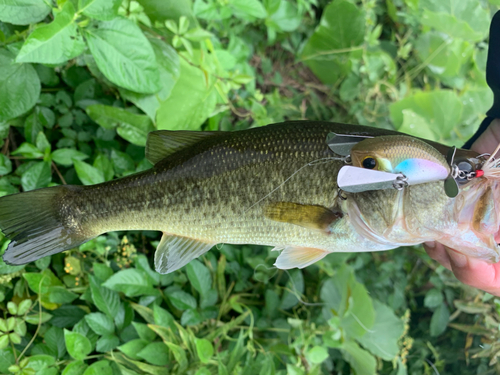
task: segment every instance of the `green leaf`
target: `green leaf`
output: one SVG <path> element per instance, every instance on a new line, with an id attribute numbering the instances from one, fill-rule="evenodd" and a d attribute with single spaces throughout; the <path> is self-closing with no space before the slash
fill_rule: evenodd
<path id="1" fill-rule="evenodd" d="M 196 338 L 195 340 L 196 350 L 199 358 L 202 363 L 208 363 L 213 355 L 214 355 L 214 350 L 213 346 L 211 342 L 205 339 L 200 339 Z"/>
<path id="2" fill-rule="evenodd" d="M 295 30 L 300 26 L 302 19 L 301 14 L 299 13 L 295 4 L 289 1 L 279 1 L 279 6 L 277 10 L 267 19 L 266 24 L 275 28 L 279 31 L 284 32 L 291 32 Z"/>
<path id="3" fill-rule="evenodd" d="M 441 291 L 435 288 L 433 288 L 428 291 L 425 296 L 424 301 L 424 306 L 429 307 L 427 308 L 433 309 L 438 308 L 436 307 L 441 306 L 444 301 L 444 299 L 443 295 Z"/>
<path id="4" fill-rule="evenodd" d="M 231 7 L 232 7 L 234 11 L 234 15 L 238 17 L 247 16 L 258 18 L 264 18 L 267 16 L 267 12 L 261 2 L 257 0 L 230 0 L 229 3 Z"/>
<path id="5" fill-rule="evenodd" d="M 88 45 L 98 67 L 105 77 L 118 86 L 140 93 L 157 93 L 161 88 L 159 71 L 153 50 L 149 42 L 136 24 L 130 20 L 118 17 L 111 21 L 99 22 L 96 27 L 89 27 L 84 32 Z"/>
<path id="6" fill-rule="evenodd" d="M 159 66 L 161 89 L 158 93 L 151 95 L 136 93 L 132 91 L 124 89 L 120 89 L 120 93 L 125 99 L 130 101 L 143 111 L 154 121 L 156 120 L 156 113 L 160 105 L 160 101 L 166 100 L 171 94 L 173 88 L 180 74 L 180 60 L 176 50 L 163 41 L 155 38 L 156 39 L 149 39 L 152 46 Z"/>
<path id="7" fill-rule="evenodd" d="M 86 314 L 85 319 L 90 328 L 96 333 L 100 335 L 113 334 L 115 329 L 114 324 L 112 319 L 102 313 L 97 312 L 95 313 Z"/>
<path id="8" fill-rule="evenodd" d="M 398 130 L 403 123 L 403 110 L 408 109 L 426 120 L 429 124 L 431 129 L 435 131 L 439 138 L 444 137 L 449 137 L 454 127 L 459 121 L 462 115 L 462 104 L 456 93 L 450 90 L 436 90 L 428 92 L 418 92 L 399 101 L 390 105 L 390 111 L 391 119 Z"/>
<path id="9" fill-rule="evenodd" d="M 56 354 L 56 358 L 63 358 L 66 353 L 66 348 L 64 340 L 64 334 L 63 329 L 58 327 L 52 326 L 47 331 L 44 336 L 44 340 L 47 346 Z"/>
<path id="10" fill-rule="evenodd" d="M 39 78 L 34 68 L 29 64 L 18 64 L 14 62 L 14 55 L 10 52 L 4 49 L 0 49 L 0 65 L 2 68 L 0 71 L 0 121 L 8 120 L 20 116 L 32 108 L 35 104 L 40 94 L 41 87 Z M 2 6 L 0 1 L 0 14 L 2 14 Z"/>
<path id="11" fill-rule="evenodd" d="M 149 281 L 142 271 L 135 269 L 126 269 L 118 272 L 112 276 L 102 284 L 105 287 L 118 292 L 122 292 L 129 297 L 132 297 L 145 294 L 150 295 L 157 295 L 158 291 L 154 289 Z"/>
<path id="12" fill-rule="evenodd" d="M 367 351 L 360 348 L 358 344 L 353 341 L 346 341 L 341 345 L 341 350 L 346 361 L 349 362 L 351 366 L 354 370 L 357 375 L 371 375 L 376 374 L 376 367 L 377 363 L 375 358 Z"/>
<path id="13" fill-rule="evenodd" d="M 290 278 L 286 286 L 287 290 L 284 291 L 280 306 L 280 308 L 285 310 L 291 308 L 296 305 L 299 301 L 297 297 L 301 298 L 300 297 L 304 291 L 304 281 L 302 271 L 297 269 L 288 271 Z"/>
<path id="14" fill-rule="evenodd" d="M 201 294 L 208 292 L 211 288 L 212 284 L 212 280 L 210 272 L 207 267 L 197 260 L 193 260 L 186 266 L 186 270 L 188 278 L 192 286 Z"/>
<path id="15" fill-rule="evenodd" d="M 78 323 L 78 322 L 84 318 L 86 312 L 77 306 L 73 305 L 63 305 L 59 308 L 51 312 L 53 316 L 50 322 L 52 325 L 63 328 L 71 327 Z"/>
<path id="16" fill-rule="evenodd" d="M 156 337 L 156 333 L 146 324 L 136 322 L 132 322 L 132 324 L 137 332 L 140 338 L 145 340 L 149 342 L 153 341 Z"/>
<path id="17" fill-rule="evenodd" d="M 74 149 L 66 148 L 60 148 L 51 153 L 51 156 L 53 161 L 58 164 L 64 166 L 68 167 L 74 164 L 74 160 L 81 161 L 87 159 L 88 155 Z"/>
<path id="18" fill-rule="evenodd" d="M 74 164 L 75 170 L 81 182 L 85 185 L 92 185 L 104 182 L 104 177 L 102 172 L 96 168 L 82 161 L 78 160 L 73 160 Z"/>
<path id="19" fill-rule="evenodd" d="M 179 310 L 186 310 L 191 308 L 195 309 L 197 306 L 196 299 L 189 294 L 181 290 L 175 290 L 167 293 L 167 296 L 172 304 Z"/>
<path id="20" fill-rule="evenodd" d="M 430 326 L 430 332 L 431 336 L 438 336 L 445 331 L 449 321 L 450 314 L 448 308 L 445 303 L 442 303 L 434 312 L 431 319 Z"/>
<path id="21" fill-rule="evenodd" d="M 419 6 L 423 13 L 420 18 L 420 22 L 425 25 L 429 26 L 454 37 L 461 38 L 472 41 L 479 41 L 483 39 L 487 36 L 488 28 L 490 21 L 490 17 L 488 9 L 483 7 L 479 0 L 470 0 L 466 1 L 460 0 L 445 0 L 436 2 L 432 0 L 420 0 Z"/>
<path id="22" fill-rule="evenodd" d="M 24 191 L 28 191 L 40 188 L 45 187 L 50 183 L 51 179 L 51 169 L 49 164 L 45 162 L 38 162 L 34 164 L 28 169 L 24 172 L 21 178 L 21 183 Z"/>
<path id="23" fill-rule="evenodd" d="M 31 368 L 36 371 L 39 371 L 53 365 L 55 362 L 55 358 L 49 355 L 35 355 L 30 357 L 29 358 L 29 362 L 27 367 Z"/>
<path id="24" fill-rule="evenodd" d="M 400 132 L 422 138 L 437 141 L 439 137 L 431 128 L 431 125 L 422 117 L 418 115 L 410 109 L 405 109 L 402 111 L 403 117 L 403 121 L 401 125 L 398 129 Z"/>
<path id="25" fill-rule="evenodd" d="M 17 25 L 27 25 L 41 21 L 50 13 L 51 9 L 50 4 L 42 0 L 0 0 L 0 21 L 10 23 Z"/>
<path id="26" fill-rule="evenodd" d="M 311 69 L 315 75 L 325 83 L 333 84 L 341 77 L 347 75 L 350 69 L 349 54 L 349 50 L 354 49 L 362 44 L 364 40 L 365 30 L 365 17 L 362 8 L 358 7 L 352 3 L 345 0 L 338 0 L 331 3 L 325 8 L 319 25 L 304 47 L 301 57 Z"/>
<path id="27" fill-rule="evenodd" d="M 92 364 L 87 368 L 83 374 L 84 375 L 113 375 L 113 370 L 111 366 L 111 362 L 110 362 L 106 360 L 102 360 Z"/>
<path id="28" fill-rule="evenodd" d="M 136 355 L 145 360 L 149 363 L 160 366 L 164 366 L 170 363 L 169 356 L 168 347 L 162 342 L 154 342 L 149 344 Z"/>
<path id="29" fill-rule="evenodd" d="M 180 75 L 169 97 L 161 103 L 157 113 L 157 125 L 158 129 L 178 130 L 198 130 L 201 125 L 215 109 L 216 103 L 216 92 L 211 82 L 207 82 L 205 76 L 201 70 L 188 64 L 184 59 L 181 59 L 180 66 Z"/>
<path id="30" fill-rule="evenodd" d="M 192 308 L 191 308 L 184 311 L 181 317 L 181 325 L 186 326 L 193 325 L 197 325 L 201 323 L 204 319 L 201 315 L 196 309 Z"/>
<path id="31" fill-rule="evenodd" d="M 80 296 L 79 295 L 69 291 L 65 287 L 61 286 L 53 286 L 49 288 L 47 293 L 49 302 L 61 304 L 66 304 L 70 303 Z"/>
<path id="32" fill-rule="evenodd" d="M 115 169 L 116 174 L 122 174 L 128 172 L 134 171 L 135 165 L 133 160 L 129 154 L 115 150 L 117 149 L 111 149 L 111 159 L 113 163 L 114 171 Z"/>
<path id="33" fill-rule="evenodd" d="M 29 143 L 25 142 L 24 141 L 17 149 L 12 152 L 12 155 L 22 155 L 23 157 L 36 159 L 34 158 L 42 158 L 44 155 L 37 147 Z"/>
<path id="34" fill-rule="evenodd" d="M 88 338 L 81 334 L 76 332 L 72 332 L 65 329 L 64 331 L 64 335 L 66 346 L 68 352 L 73 358 L 82 360 L 91 352 L 92 346 Z"/>
<path id="35" fill-rule="evenodd" d="M 88 366 L 87 364 L 80 360 L 76 360 L 78 361 L 73 361 L 68 364 L 64 369 L 62 373 L 62 375 L 83 375 Z"/>
<path id="36" fill-rule="evenodd" d="M 101 352 L 108 352 L 114 349 L 120 344 L 120 340 L 116 335 L 112 334 L 105 334 L 97 340 L 96 345 L 96 351 Z"/>
<path id="37" fill-rule="evenodd" d="M 12 170 L 12 164 L 9 158 L 3 154 L 0 154 L 0 175 L 2 175 L 9 174 Z"/>
<path id="38" fill-rule="evenodd" d="M 16 58 L 16 62 L 30 62 L 48 64 L 61 64 L 80 55 L 85 50 L 85 44 L 82 37 L 79 33 L 74 19 L 75 11 L 74 7 L 71 1 L 65 3 L 61 12 L 57 13 L 53 22 L 49 24 L 40 26 L 33 31 L 26 40 Z"/>
<path id="39" fill-rule="evenodd" d="M 448 83 L 456 87 L 462 87 L 465 81 L 465 76 L 469 69 L 468 63 L 471 59 L 474 48 L 471 43 L 458 39 L 453 39 L 441 33 L 433 32 L 429 32 L 422 35 L 418 38 L 415 46 L 421 61 L 425 63 L 428 70 L 433 74 L 443 79 Z"/>
<path id="40" fill-rule="evenodd" d="M 309 350 L 306 354 L 306 357 L 309 362 L 313 364 L 319 364 L 326 360 L 328 357 L 328 352 L 326 348 L 319 346 L 315 346 Z"/>
<path id="41" fill-rule="evenodd" d="M 387 361 L 392 361 L 398 354 L 400 349 L 398 345 L 399 338 L 400 338 L 404 331 L 404 324 L 402 320 L 396 317 L 391 309 L 387 306 L 376 300 L 373 300 L 373 304 L 375 311 L 375 323 L 365 334 L 357 339 L 358 342 L 375 355 Z"/>
<path id="42" fill-rule="evenodd" d="M 174 319 L 172 315 L 166 310 L 155 304 L 153 308 L 154 318 L 154 320 L 155 324 L 164 327 L 172 327 L 174 322 Z"/>
<path id="43" fill-rule="evenodd" d="M 118 10 L 121 4 L 122 0 L 79 0 L 78 3 L 79 12 L 81 12 L 87 16 L 96 19 L 100 20 L 105 21 L 111 20 L 117 16 Z"/>
<path id="44" fill-rule="evenodd" d="M 97 308 L 104 313 L 110 318 L 114 318 L 118 313 L 120 306 L 120 299 L 117 293 L 106 288 L 100 285 L 100 283 L 96 280 L 94 276 L 90 276 L 90 287 L 92 294 L 92 299 Z"/>
<path id="45" fill-rule="evenodd" d="M 184 372 L 188 365 L 188 361 L 187 359 L 185 350 L 179 346 L 173 343 L 169 342 L 165 342 L 165 343 L 174 355 L 175 359 L 179 365 L 179 372 L 182 373 Z"/>
<path id="46" fill-rule="evenodd" d="M 90 118 L 106 129 L 116 128 L 119 135 L 126 140 L 134 144 L 145 147 L 148 133 L 155 130 L 152 122 L 148 116 L 135 114 L 121 108 L 97 104 L 95 105 L 91 105 L 86 108 L 86 111 Z"/>
<path id="47" fill-rule="evenodd" d="M 142 358 L 138 356 L 139 352 L 146 347 L 149 343 L 147 340 L 141 339 L 134 339 L 118 347 L 118 349 L 132 359 L 136 360 L 140 360 Z"/>

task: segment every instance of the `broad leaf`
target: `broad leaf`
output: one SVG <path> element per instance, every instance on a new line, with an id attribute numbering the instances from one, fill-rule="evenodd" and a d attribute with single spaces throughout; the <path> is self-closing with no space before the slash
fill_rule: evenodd
<path id="1" fill-rule="evenodd" d="M 117 315 L 120 307 L 120 299 L 117 293 L 106 288 L 100 285 L 100 283 L 96 280 L 94 276 L 90 276 L 90 286 L 92 294 L 92 299 L 97 308 L 101 311 L 105 313 L 108 317 L 113 318 Z"/>
<path id="2" fill-rule="evenodd" d="M 486 37 L 490 18 L 488 9 L 483 7 L 479 0 L 443 0 L 439 1 L 429 0 L 420 0 L 419 7 L 424 11 L 420 19 L 422 24 L 433 27 L 437 30 L 448 34 L 452 36 L 472 41 L 479 41 Z"/>
<path id="3" fill-rule="evenodd" d="M 110 21 L 100 22 L 84 31 L 88 45 L 98 67 L 105 77 L 118 86 L 140 93 L 157 93 L 161 88 L 159 71 L 154 52 L 149 42 L 136 24 L 128 19 L 118 17 Z"/>
<path id="4" fill-rule="evenodd" d="M 172 90 L 171 94 L 166 100 L 162 102 L 157 113 L 157 125 L 158 129 L 162 129 L 177 130 L 181 129 L 190 130 L 198 130 L 201 125 L 209 116 L 214 111 L 216 104 L 216 92 L 211 82 L 207 82 L 205 74 L 199 68 L 191 66 L 183 59 L 181 59 L 180 68 L 180 76 Z"/>
<path id="5" fill-rule="evenodd" d="M 164 366 L 170 363 L 169 356 L 169 351 L 167 346 L 162 342 L 153 342 L 140 351 L 137 356 L 145 360 L 149 363 L 160 366 Z"/>
<path id="6" fill-rule="evenodd" d="M 45 162 L 38 162 L 34 164 L 28 169 L 24 172 L 21 179 L 21 183 L 23 187 L 24 191 L 27 191 L 45 187 L 50 183 L 51 179 L 51 169 L 49 164 Z"/>
<path id="7" fill-rule="evenodd" d="M 0 0 L 0 21 L 10 23 L 17 25 L 27 25 L 41 21 L 50 13 L 51 9 L 49 3 L 43 0 Z"/>
<path id="8" fill-rule="evenodd" d="M 95 312 L 97 313 L 92 313 L 85 316 L 85 319 L 90 328 L 96 333 L 100 335 L 113 334 L 115 330 L 113 320 L 109 317 L 101 313 Z"/>
<path id="9" fill-rule="evenodd" d="M 88 367 L 83 374 L 84 375 L 113 375 L 113 370 L 111 366 L 111 362 L 110 362 L 106 360 L 100 360 L 102 361 L 95 362 Z"/>
<path id="10" fill-rule="evenodd" d="M 159 66 L 161 89 L 157 94 L 141 94 L 125 89 L 120 89 L 120 94 L 126 99 L 133 103 L 142 110 L 154 121 L 156 120 L 156 112 L 160 106 L 160 102 L 167 99 L 170 95 L 173 88 L 180 74 L 180 60 L 176 51 L 169 45 L 163 41 L 158 39 L 150 39 L 150 42 L 153 48 Z"/>
<path id="11" fill-rule="evenodd" d="M 118 349 L 129 357 L 136 360 L 140 360 L 142 358 L 137 355 L 143 349 L 149 344 L 147 340 L 141 339 L 135 339 L 130 341 L 129 341 L 122 345 L 118 347 Z"/>
<path id="12" fill-rule="evenodd" d="M 146 116 L 132 113 L 121 108 L 97 104 L 86 107 L 86 112 L 93 120 L 106 129 L 114 128 L 117 127 L 117 132 L 121 137 L 134 144 L 141 146 L 145 146 L 148 133 L 155 130 L 151 120 Z"/>
<path id="13" fill-rule="evenodd" d="M 105 21 L 111 20 L 117 16 L 118 10 L 122 2 L 121 0 L 79 0 L 78 3 L 79 12 L 81 12 L 87 16 L 96 19 L 100 20 Z"/>
<path id="14" fill-rule="evenodd" d="M 365 348 L 375 355 L 382 358 L 387 361 L 392 361 L 397 355 L 400 349 L 398 345 L 398 341 L 404 331 L 404 323 L 400 318 L 396 317 L 392 310 L 387 306 L 376 300 L 373 300 L 373 304 L 375 311 L 375 323 L 365 334 L 357 339 Z"/>
<path id="15" fill-rule="evenodd" d="M 33 31 L 27 39 L 16 58 L 16 62 L 31 62 L 47 64 L 61 64 L 80 55 L 85 50 L 85 44 L 77 29 L 74 17 L 75 13 L 74 7 L 71 1 L 68 1 L 50 24 L 40 26 Z"/>
<path id="16" fill-rule="evenodd" d="M 104 182 L 104 177 L 102 172 L 96 168 L 82 161 L 78 160 L 74 160 L 74 166 L 79 179 L 85 185 L 92 185 Z"/>
<path id="17" fill-rule="evenodd" d="M 92 351 L 92 346 L 88 338 L 81 334 L 76 332 L 71 332 L 67 330 L 64 330 L 64 337 L 68 353 L 75 359 L 83 359 Z"/>
<path id="18" fill-rule="evenodd" d="M 189 294 L 183 291 L 179 290 L 173 290 L 175 291 L 167 292 L 167 296 L 171 302 L 177 309 L 182 310 L 186 310 L 191 308 L 195 309 L 197 306 L 196 299 Z"/>
<path id="19" fill-rule="evenodd" d="M 445 303 L 442 303 L 434 312 L 431 319 L 430 326 L 430 332 L 431 336 L 438 336 L 445 331 L 449 321 L 450 314 L 448 308 Z"/>
<path id="20" fill-rule="evenodd" d="M 337 0 L 329 4 L 324 10 L 320 24 L 313 34 L 306 43 L 302 52 L 301 57 L 317 76 L 325 83 L 335 83 L 339 77 L 347 74 L 350 66 L 348 58 L 350 49 L 360 46 L 363 43 L 365 31 L 365 17 L 361 8 L 345 0 Z"/>
<path id="21" fill-rule="evenodd" d="M 157 290 L 153 288 L 147 277 L 140 271 L 135 269 L 126 269 L 118 272 L 109 278 L 103 285 L 105 287 L 115 291 L 122 292 L 127 296 L 131 297 L 143 294 L 152 295 L 158 294 Z"/>
<path id="22" fill-rule="evenodd" d="M 357 344 L 353 341 L 345 341 L 341 347 L 344 357 L 350 364 L 354 370 L 357 375 L 371 375 L 376 374 L 376 367 L 377 363 L 375 358 L 370 353 L 363 349 Z"/>
<path id="23" fill-rule="evenodd" d="M 196 350 L 199 358 L 202 363 L 208 363 L 213 355 L 214 354 L 214 350 L 213 346 L 211 342 L 205 339 L 195 339 Z"/>
<path id="24" fill-rule="evenodd" d="M 87 159 L 88 155 L 74 149 L 66 148 L 60 148 L 55 150 L 51 155 L 53 161 L 58 164 L 65 166 L 69 166 L 73 165 L 75 159 L 76 160 L 81 161 Z"/>
<path id="25" fill-rule="evenodd" d="M 3 66 L 0 70 L 0 121 L 8 120 L 16 117 L 26 112 L 34 106 L 40 94 L 41 87 L 39 78 L 34 68 L 28 64 L 18 64 L 14 62 L 14 55 L 10 52 L 4 49 L 0 49 L 0 66 Z M 0 5 L 0 14 L 2 13 Z"/>
<path id="26" fill-rule="evenodd" d="M 197 260 L 194 260 L 187 264 L 186 269 L 187 275 L 192 286 L 201 294 L 207 293 L 211 288 L 212 280 L 210 272 L 207 267 Z"/>
<path id="27" fill-rule="evenodd" d="M 403 120 L 403 110 L 409 109 L 419 116 L 426 120 L 439 139 L 449 136 L 452 130 L 459 121 L 462 115 L 462 110 L 463 106 L 459 98 L 455 92 L 450 90 L 435 90 L 428 92 L 418 92 L 399 101 L 390 105 L 390 112 L 391 118 L 396 128 L 401 127 Z"/>

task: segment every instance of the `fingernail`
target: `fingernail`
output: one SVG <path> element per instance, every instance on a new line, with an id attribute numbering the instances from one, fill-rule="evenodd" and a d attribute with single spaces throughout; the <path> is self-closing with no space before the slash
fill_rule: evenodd
<path id="1" fill-rule="evenodd" d="M 436 245 L 436 242 L 432 241 L 428 242 L 425 242 L 425 245 L 430 249 L 434 249 Z"/>
<path id="2" fill-rule="evenodd" d="M 447 248 L 446 249 L 448 254 L 450 258 L 451 262 L 455 267 L 462 268 L 466 266 L 467 262 L 467 258 L 466 256 L 451 249 Z"/>

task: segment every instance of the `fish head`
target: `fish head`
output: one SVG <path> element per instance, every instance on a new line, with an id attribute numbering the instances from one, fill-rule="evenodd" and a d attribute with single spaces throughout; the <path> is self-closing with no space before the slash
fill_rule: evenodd
<path id="1" fill-rule="evenodd" d="M 421 140 L 410 136 L 400 135 L 389 135 L 366 139 L 356 144 L 351 150 L 351 158 L 353 166 L 367 169 L 373 169 L 385 172 L 394 173 L 402 173 L 408 180 L 409 184 L 416 184 L 441 180 L 445 180 L 450 175 L 450 167 L 443 155 L 433 147 L 427 143 Z"/>

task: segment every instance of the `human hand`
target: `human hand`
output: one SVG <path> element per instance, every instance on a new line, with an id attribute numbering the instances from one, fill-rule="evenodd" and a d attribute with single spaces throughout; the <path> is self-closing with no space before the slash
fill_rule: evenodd
<path id="1" fill-rule="evenodd" d="M 496 296 L 500 296 L 500 263 L 491 264 L 484 261 L 466 256 L 437 242 L 424 243 L 424 247 L 430 257 L 452 271 L 459 280 L 463 283 L 485 291 Z M 485 132 L 472 144 L 471 149 L 480 153 L 492 153 L 500 142 L 500 119 L 493 120 Z M 500 236 L 500 230 L 497 235 Z"/>

